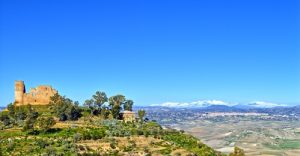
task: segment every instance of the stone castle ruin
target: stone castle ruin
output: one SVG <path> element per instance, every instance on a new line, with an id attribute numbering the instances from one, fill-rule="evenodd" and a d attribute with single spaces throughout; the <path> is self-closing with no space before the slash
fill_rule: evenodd
<path id="1" fill-rule="evenodd" d="M 45 105 L 49 104 L 50 100 L 50 97 L 57 93 L 58 93 L 57 90 L 54 89 L 50 86 L 45 85 L 41 85 L 35 88 L 30 88 L 30 89 L 29 93 L 26 93 L 26 91 L 24 81 L 15 81 L 15 105 L 19 106 L 21 105 L 25 105 L 29 104 L 34 105 Z"/>

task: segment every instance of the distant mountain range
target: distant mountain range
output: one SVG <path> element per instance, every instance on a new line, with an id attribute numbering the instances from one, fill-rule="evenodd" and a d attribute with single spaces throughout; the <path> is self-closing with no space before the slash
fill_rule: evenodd
<path id="1" fill-rule="evenodd" d="M 223 101 L 213 100 L 206 100 L 204 101 L 200 101 L 187 103 L 171 102 L 167 102 L 162 104 L 158 104 L 136 108 L 134 109 L 142 109 L 155 111 L 155 110 L 159 111 L 162 110 L 167 112 L 170 111 L 176 111 L 176 110 L 180 111 L 185 110 L 195 112 L 247 112 L 266 113 L 276 115 L 292 115 L 299 116 L 300 118 L 300 105 L 293 106 L 289 106 L 284 104 L 278 104 L 267 102 L 258 101 L 256 102 L 251 102 L 244 104 L 238 104 L 228 103 Z"/>
<path id="2" fill-rule="evenodd" d="M 242 109 L 257 108 L 266 108 L 281 107 L 285 107 L 289 105 L 287 105 L 261 101 L 250 102 L 245 104 L 237 103 L 231 103 L 223 101 L 217 100 L 199 100 L 201 101 L 189 102 L 167 102 L 160 104 L 154 104 L 150 106 L 154 106 L 168 107 L 181 108 L 205 108 L 211 106 L 224 106 Z"/>

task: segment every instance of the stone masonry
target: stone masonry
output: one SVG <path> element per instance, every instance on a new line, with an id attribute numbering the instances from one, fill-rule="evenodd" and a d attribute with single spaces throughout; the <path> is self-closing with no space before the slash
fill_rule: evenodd
<path id="1" fill-rule="evenodd" d="M 54 89 L 50 86 L 45 85 L 41 85 L 35 88 L 31 88 L 28 94 L 26 91 L 24 81 L 15 81 L 15 105 L 19 106 L 21 105 L 25 105 L 29 104 L 34 105 L 45 105 L 49 104 L 50 100 L 50 97 L 57 93 L 58 93 L 57 90 Z"/>

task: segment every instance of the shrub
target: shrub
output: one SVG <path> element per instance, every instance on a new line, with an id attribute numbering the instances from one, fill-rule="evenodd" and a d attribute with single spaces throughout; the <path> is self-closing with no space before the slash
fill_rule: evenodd
<path id="1" fill-rule="evenodd" d="M 240 147 L 235 147 L 233 153 L 230 153 L 229 156 L 245 156 L 244 150 L 239 148 Z"/>
<path id="2" fill-rule="evenodd" d="M 38 126 L 45 132 L 47 132 L 50 128 L 56 124 L 56 123 L 53 117 L 42 117 L 38 119 Z"/>
<path id="3" fill-rule="evenodd" d="M 77 142 L 81 140 L 82 139 L 82 135 L 80 133 L 75 133 L 77 134 L 74 134 L 73 138 L 75 143 L 76 142 Z"/>
<path id="4" fill-rule="evenodd" d="M 15 143 L 13 139 L 11 142 L 10 140 L 7 146 L 7 151 L 13 151 L 15 147 Z"/>
<path id="5" fill-rule="evenodd" d="M 49 145 L 50 144 L 46 141 L 42 139 L 39 139 L 35 141 L 36 145 L 41 149 L 42 149 Z"/>
<path id="6" fill-rule="evenodd" d="M 110 143 L 110 147 L 113 149 L 115 149 L 117 144 L 115 143 L 117 142 L 113 141 Z"/>
<path id="7" fill-rule="evenodd" d="M 37 119 L 39 115 L 38 112 L 36 112 L 32 110 L 30 111 L 29 112 L 25 121 L 25 124 L 23 128 L 24 131 L 30 130 L 34 130 L 34 125 L 36 121 L 36 119 Z"/>
<path id="8" fill-rule="evenodd" d="M 11 124 L 12 122 L 8 115 L 6 114 L 1 114 L 0 116 L 0 120 L 3 122 L 4 126 L 7 126 Z"/>
<path id="9" fill-rule="evenodd" d="M 216 155 L 216 153 L 213 149 L 198 141 L 197 139 L 192 136 L 183 134 L 177 131 L 168 131 L 163 137 L 164 140 L 169 141 L 177 146 L 185 148 L 189 150 L 197 155 Z"/>
<path id="10" fill-rule="evenodd" d="M 43 153 L 43 156 L 56 156 L 57 154 L 56 149 L 51 146 L 50 146 L 45 149 L 45 153 Z"/>
<path id="11" fill-rule="evenodd" d="M 96 128 L 98 129 L 91 128 L 93 129 L 87 129 L 82 132 L 81 131 L 82 139 L 84 140 L 88 140 L 92 139 L 95 140 L 100 139 L 106 136 L 105 131 L 107 130 L 102 128 Z"/>
<path id="12" fill-rule="evenodd" d="M 3 156 L 1 146 L 0 148 L 0 156 Z"/>

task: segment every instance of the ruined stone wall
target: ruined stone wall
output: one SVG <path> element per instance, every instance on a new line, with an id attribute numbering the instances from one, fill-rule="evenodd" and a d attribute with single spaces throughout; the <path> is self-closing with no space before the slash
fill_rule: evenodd
<path id="1" fill-rule="evenodd" d="M 18 104 L 22 104 L 23 102 L 23 95 L 26 91 L 25 90 L 25 86 L 23 81 L 15 81 L 15 103 Z"/>
<path id="2" fill-rule="evenodd" d="M 25 105 L 29 104 L 34 105 L 45 105 L 49 104 L 50 100 L 50 97 L 57 93 L 57 90 L 54 89 L 50 86 L 48 86 L 42 85 L 35 88 L 31 88 L 29 92 L 27 93 L 26 94 L 24 82 L 22 81 L 16 81 L 15 86 L 15 104 L 18 105 Z"/>

